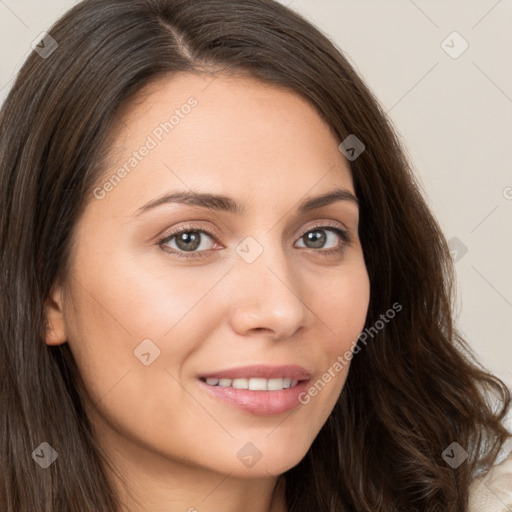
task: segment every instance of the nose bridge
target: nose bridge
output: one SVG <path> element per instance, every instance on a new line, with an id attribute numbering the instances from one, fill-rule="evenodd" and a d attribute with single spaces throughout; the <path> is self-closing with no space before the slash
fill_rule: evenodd
<path id="1" fill-rule="evenodd" d="M 280 241 L 269 233 L 258 236 L 259 240 L 251 236 L 245 238 L 236 249 L 239 258 L 236 263 L 235 274 L 237 281 L 233 307 L 234 313 L 232 318 L 233 326 L 237 331 L 246 331 L 250 329 L 269 329 L 273 331 L 280 337 L 286 337 L 291 335 L 304 324 L 307 309 L 303 301 L 302 294 L 299 284 L 299 276 L 295 275 L 289 258 Z"/>

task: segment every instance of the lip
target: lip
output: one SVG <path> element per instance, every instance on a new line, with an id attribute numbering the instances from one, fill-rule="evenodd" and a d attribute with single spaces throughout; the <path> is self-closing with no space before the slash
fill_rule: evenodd
<path id="1" fill-rule="evenodd" d="M 293 387 L 281 390 L 273 391 L 258 391 L 215 386 L 210 385 L 205 382 L 198 380 L 199 385 L 212 396 L 225 402 L 239 409 L 255 415 L 266 416 L 281 414 L 297 406 L 301 403 L 299 399 L 300 394 L 307 391 L 309 384 L 309 380 L 299 381 L 297 385 Z"/>
<path id="2" fill-rule="evenodd" d="M 311 372 L 298 365 L 283 365 L 277 366 L 253 365 L 212 372 L 198 376 L 198 383 L 208 394 L 240 410 L 261 416 L 269 416 L 281 414 L 300 405 L 299 396 L 308 389 L 311 378 Z M 269 378 L 287 377 L 299 381 L 294 387 L 279 390 L 271 391 L 240 389 L 210 385 L 200 379 L 213 378 Z"/>
<path id="3" fill-rule="evenodd" d="M 198 376 L 200 378 L 226 378 L 230 379 L 241 378 L 264 378 L 268 379 L 281 377 L 295 379 L 301 381 L 311 379 L 311 373 L 301 366 L 293 364 L 287 364 L 278 366 L 262 365 L 254 365 L 209 372 Z"/>

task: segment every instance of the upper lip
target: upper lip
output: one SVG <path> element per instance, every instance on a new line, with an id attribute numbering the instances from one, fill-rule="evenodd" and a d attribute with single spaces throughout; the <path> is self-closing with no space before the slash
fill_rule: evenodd
<path id="1" fill-rule="evenodd" d="M 309 380 L 312 373 L 301 366 L 293 364 L 287 364 L 278 366 L 260 365 L 253 365 L 222 370 L 214 371 L 200 375 L 199 378 L 225 378 L 229 379 L 242 378 L 264 378 L 268 379 L 281 377 L 299 380 Z"/>

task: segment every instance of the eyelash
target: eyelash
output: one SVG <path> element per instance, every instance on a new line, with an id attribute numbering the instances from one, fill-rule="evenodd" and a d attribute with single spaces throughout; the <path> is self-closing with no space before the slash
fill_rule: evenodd
<path id="1" fill-rule="evenodd" d="M 199 258 L 207 256 L 209 251 L 192 251 L 187 254 L 185 251 L 168 250 L 168 248 L 164 248 L 164 244 L 171 241 L 175 237 L 187 232 L 195 232 L 205 234 L 218 243 L 212 234 L 198 226 L 190 225 L 178 229 L 168 234 L 164 237 L 158 240 L 156 244 L 169 254 L 182 258 Z M 315 225 L 308 229 L 300 238 L 311 232 L 322 230 L 333 231 L 337 233 L 343 241 L 340 247 L 332 249 L 323 250 L 309 249 L 313 251 L 322 253 L 328 256 L 335 254 L 342 255 L 347 247 L 353 243 L 352 236 L 349 231 L 342 229 L 337 225 L 327 223 Z"/>

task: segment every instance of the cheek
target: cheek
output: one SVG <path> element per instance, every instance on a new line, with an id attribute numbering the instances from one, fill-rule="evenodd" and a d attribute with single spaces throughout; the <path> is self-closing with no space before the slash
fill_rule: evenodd
<path id="1" fill-rule="evenodd" d="M 190 279 L 190 273 L 175 272 L 171 275 L 164 276 L 118 255 L 108 260 L 117 262 L 114 266 L 100 266 L 95 263 L 98 259 L 88 259 L 93 263 L 75 268 L 73 275 L 81 277 L 76 280 L 65 313 L 68 342 L 85 381 L 92 399 L 96 401 L 110 391 L 123 376 L 130 372 L 125 382 L 137 380 L 149 385 L 157 369 L 178 367 L 194 347 L 193 340 L 205 338 L 207 330 L 199 320 L 201 311 L 200 300 L 215 283 L 216 277 L 210 275 L 200 279 Z M 84 257 L 79 261 L 89 261 Z"/>
<path id="2" fill-rule="evenodd" d="M 104 432 L 109 432 L 107 424 L 116 429 L 120 428 L 134 439 L 144 438 L 147 432 L 152 432 L 154 446 L 170 446 L 167 433 L 173 428 L 177 437 L 190 435 L 190 429 L 200 417 L 208 424 L 203 409 L 190 399 L 182 386 L 182 367 L 189 356 L 212 331 L 213 326 L 201 317 L 202 307 L 200 300 L 216 282 L 214 277 L 190 281 L 189 274 L 181 276 L 176 272 L 166 278 L 152 275 L 150 271 L 134 272 L 135 267 L 119 259 L 114 272 L 103 272 L 97 268 L 80 268 L 74 275 L 82 276 L 73 291 L 73 304 L 66 307 L 66 320 L 69 344 L 86 387 L 88 407 L 94 404 L 89 411 L 94 423 Z M 179 441 L 173 449 L 177 454 L 181 448 Z M 180 410 L 179 422 L 173 413 Z"/>
<path id="3" fill-rule="evenodd" d="M 311 300 L 312 307 L 327 329 L 328 334 L 325 338 L 326 342 L 325 350 L 332 355 L 333 349 L 338 354 L 351 348 L 351 344 L 356 341 L 364 326 L 369 305 L 370 291 L 370 285 L 367 271 L 362 257 L 349 266 L 342 268 L 329 279 L 325 279 L 322 289 L 310 287 L 312 291 Z"/>
<path id="4" fill-rule="evenodd" d="M 201 311 L 201 300 L 214 286 L 219 277 L 211 272 L 203 272 L 197 267 L 193 273 L 188 269 L 172 269 L 166 268 L 167 272 L 157 271 L 149 265 L 145 266 L 118 255 L 110 259 L 117 262 L 110 268 L 99 268 L 93 265 L 79 269 L 75 274 L 80 276 L 80 286 L 76 285 L 75 303 L 79 305 L 80 316 L 76 319 L 92 338 L 101 339 L 104 346 L 107 336 L 111 339 L 109 346 L 117 345 L 116 340 L 130 347 L 134 342 L 148 338 L 158 340 L 168 336 L 172 337 L 173 331 L 178 330 L 183 320 L 193 326 Z"/>
<path id="5" fill-rule="evenodd" d="M 301 401 L 311 418 L 316 418 L 311 427 L 313 435 L 327 419 L 339 398 L 348 374 L 352 358 L 357 356 L 353 352 L 359 336 L 364 327 L 369 304 L 370 292 L 370 284 L 368 274 L 362 257 L 353 260 L 345 267 L 341 267 L 330 277 L 316 281 L 316 286 L 309 286 L 308 305 L 317 317 L 315 332 L 322 333 L 318 338 L 321 342 L 310 344 L 310 353 L 315 355 L 316 361 L 322 361 L 320 372 L 302 397 Z M 322 287 L 317 286 L 319 282 L 323 283 Z"/>

